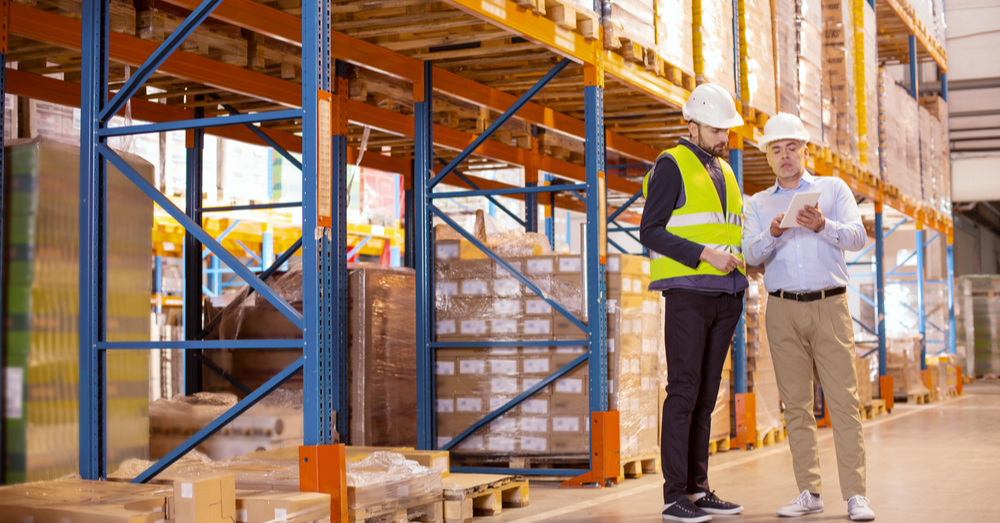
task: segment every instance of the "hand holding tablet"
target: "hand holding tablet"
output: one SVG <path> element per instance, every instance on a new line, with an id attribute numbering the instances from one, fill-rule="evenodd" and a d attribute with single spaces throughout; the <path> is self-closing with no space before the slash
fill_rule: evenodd
<path id="1" fill-rule="evenodd" d="M 796 227 L 802 227 L 795 221 L 799 211 L 807 207 L 815 207 L 818 203 L 821 192 L 804 192 L 794 194 L 792 200 L 789 205 L 779 226 L 782 230 Z"/>

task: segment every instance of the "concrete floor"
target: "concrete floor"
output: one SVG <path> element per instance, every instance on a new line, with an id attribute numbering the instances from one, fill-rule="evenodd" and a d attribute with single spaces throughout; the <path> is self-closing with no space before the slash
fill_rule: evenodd
<path id="1" fill-rule="evenodd" d="M 865 423 L 868 496 L 878 521 L 907 523 L 970 522 L 1000 523 L 1000 452 L 994 439 L 1000 432 L 1000 382 L 984 382 L 966 386 L 964 396 L 921 406 L 898 404 L 891 414 L 870 420 Z M 507 509 L 500 517 L 475 519 L 484 523 L 581 522 L 660 522 L 662 477 L 653 474 L 607 489 L 585 491 L 562 489 L 552 482 L 533 481 L 530 488 L 531 506 L 521 509 Z M 733 451 L 713 455 L 710 464 L 711 485 L 720 497 L 745 505 L 745 513 L 739 516 L 716 516 L 714 521 L 726 523 L 792 521 L 777 517 L 774 511 L 798 496 L 786 442 L 750 452 Z M 820 429 L 820 446 L 826 512 L 797 519 L 804 522 L 823 521 L 849 521 L 839 490 L 834 444 L 831 429 Z"/>

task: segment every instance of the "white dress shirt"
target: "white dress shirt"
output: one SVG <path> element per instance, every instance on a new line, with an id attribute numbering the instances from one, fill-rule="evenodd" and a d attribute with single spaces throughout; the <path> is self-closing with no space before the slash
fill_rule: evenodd
<path id="1" fill-rule="evenodd" d="M 847 286 L 849 278 L 844 251 L 859 251 L 865 246 L 867 237 L 853 193 L 842 179 L 831 177 L 817 177 L 805 172 L 794 190 L 783 189 L 777 182 L 773 187 L 756 194 L 746 202 L 742 245 L 746 264 L 753 266 L 763 263 L 766 268 L 764 282 L 766 291 L 808 292 Z M 819 207 L 826 221 L 824 229 L 817 233 L 802 227 L 791 228 L 778 237 L 773 237 L 770 232 L 770 224 L 778 214 L 786 211 L 794 193 L 820 190 Z"/>

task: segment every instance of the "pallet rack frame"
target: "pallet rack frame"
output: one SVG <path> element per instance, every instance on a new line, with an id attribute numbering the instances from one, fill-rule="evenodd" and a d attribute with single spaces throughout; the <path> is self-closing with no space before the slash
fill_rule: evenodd
<path id="1" fill-rule="evenodd" d="M 107 158 L 188 228 L 187 252 L 200 253 L 200 243 L 208 245 L 254 288 L 304 329 L 303 341 L 239 342 L 239 348 L 274 347 L 304 348 L 303 357 L 165 459 L 175 459 L 300 370 L 304 370 L 307 388 L 305 411 L 306 445 L 332 442 L 334 412 L 344 412 L 346 324 L 335 312 L 345 310 L 344 206 L 343 167 L 355 151 L 346 147 L 346 111 L 359 108 L 347 100 L 341 59 L 361 63 L 400 64 L 392 52 L 371 52 L 373 46 L 351 46 L 357 41 L 328 29 L 327 5 L 320 0 L 304 0 L 300 26 L 295 28 L 288 15 L 267 18 L 267 8 L 237 1 L 244 14 L 218 0 L 168 0 L 196 11 L 135 75 L 149 77 L 201 20 L 211 16 L 242 25 L 264 28 L 268 34 L 303 46 L 303 85 L 298 96 L 272 89 L 271 97 L 302 107 L 277 114 L 237 115 L 177 122 L 177 114 L 136 103 L 139 112 L 160 123 L 129 130 L 108 130 L 104 124 L 129 97 L 124 93 L 107 100 L 107 72 L 110 48 L 107 0 L 85 0 L 81 37 L 84 81 L 78 98 L 85 124 L 81 139 L 81 294 L 80 473 L 90 479 L 107 477 L 104 447 L 104 356 L 107 350 L 145 348 L 179 348 L 191 351 L 221 348 L 222 344 L 205 341 L 165 342 L 108 342 L 105 338 L 103 291 L 107 270 L 101 265 L 102 225 L 107 218 L 102 190 Z M 302 238 L 306 309 L 301 317 L 218 245 L 200 226 L 201 202 L 191 198 L 183 212 L 138 177 L 104 143 L 109 136 L 134 131 L 189 130 L 188 186 L 200 187 L 200 143 L 210 126 L 239 124 L 251 128 L 253 122 L 277 118 L 302 118 L 303 231 L 317 231 L 320 197 L 313 191 L 321 181 L 330 182 L 331 225 Z M 636 158 L 651 162 L 658 152 L 602 132 L 602 85 L 605 72 L 651 96 L 679 107 L 687 92 L 654 77 L 580 36 L 558 38 L 553 23 L 527 14 L 508 1 L 490 8 L 471 0 L 445 0 L 449 4 L 482 19 L 522 34 L 526 39 L 586 65 L 586 114 L 582 132 L 588 143 L 584 182 L 587 198 L 588 238 L 602 245 L 608 220 L 602 215 L 605 146 L 627 152 Z M 424 176 L 411 176 L 431 169 L 433 127 L 430 121 L 433 75 L 442 74 L 426 62 L 415 75 L 412 63 L 403 61 L 401 69 L 422 88 L 414 92 L 423 116 L 414 119 L 413 134 L 419 146 L 407 181 L 406 210 L 416 233 L 406 236 L 408 265 L 417 267 L 424 300 L 429 296 L 431 195 Z M 604 334 L 601 320 L 587 329 L 591 375 L 591 411 L 606 411 L 606 389 L 593 383 L 607 374 L 601 365 Z M 836 159 L 814 163 L 819 174 L 842 176 L 853 189 L 875 200 L 878 212 L 884 203 L 893 204 L 881 183 L 864 184 L 855 176 L 858 170 Z M 13 94 L 30 95 L 32 85 L 42 85 L 52 89 L 38 91 L 43 99 L 71 104 L 72 90 L 5 69 L 3 79 L 16 81 Z M 598 249 L 588 253 L 589 318 L 602 309 L 603 267 Z M 332 156 L 329 173 L 317 166 L 321 147 L 319 109 L 330 102 Z M 954 325 L 952 236 L 948 220 L 930 219 L 927 224 L 947 234 L 948 246 L 950 324 Z M 753 140 L 758 129 L 748 126 L 735 133 L 730 147 L 733 169 L 741 172 L 743 139 Z M 428 317 L 423 318 L 420 370 L 424 384 L 433 383 L 428 357 L 431 347 Z M 878 275 L 880 359 L 884 368 L 884 280 Z M 267 139 L 265 132 L 252 133 L 284 155 L 293 148 L 289 139 Z M 200 287 L 187 298 L 189 325 L 201 325 L 194 296 L 200 296 Z M 398 162 L 366 157 L 366 164 L 406 173 Z M 736 367 L 745 369 L 745 339 L 735 341 Z M 421 428 L 422 447 L 429 443 L 426 397 Z M 876 236 L 877 269 L 882 273 L 882 234 Z M 554 197 L 546 204 L 546 229 L 551 231 Z M 491 109 L 508 110 L 510 95 L 498 102 L 490 101 Z M 139 479 L 144 481 L 169 464 L 163 460 Z M 529 205 L 527 226 L 536 226 L 535 205 Z M 22 23 L 27 22 L 28 7 L 14 5 Z M 557 119 L 557 127 L 579 131 L 572 122 Z M 220 128 L 209 130 L 246 139 L 247 135 Z M 542 120 L 538 106 L 533 106 L 528 119 Z M 536 194 L 529 178 L 521 193 Z M 57 31 L 51 38 L 71 38 L 71 32 Z M 920 212 L 894 202 L 909 216 Z M 550 171 L 561 167 L 550 161 L 541 168 Z M 125 93 L 141 85 L 141 80 L 126 85 Z M 347 423 L 342 415 L 335 424 L 342 429 Z M 881 212 L 876 213 L 876 222 L 881 232 Z M 278 259 L 283 263 L 298 246 Z M 191 65 L 173 64 L 175 72 Z M 628 205 L 613 212 L 611 222 Z M 949 345 L 955 351 L 953 327 Z M 556 188 L 537 191 L 554 194 Z M 944 64 L 939 60 L 945 85 Z M 422 212 L 409 214 L 417 206 Z"/>

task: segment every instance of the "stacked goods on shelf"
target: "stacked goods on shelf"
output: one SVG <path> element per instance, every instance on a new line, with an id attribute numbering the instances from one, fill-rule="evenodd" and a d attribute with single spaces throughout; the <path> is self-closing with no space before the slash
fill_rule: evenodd
<path id="1" fill-rule="evenodd" d="M 963 365 L 967 374 L 974 377 L 991 376 L 1000 376 L 1000 298 L 1000 276 L 965 276 L 955 278 L 956 345 L 959 356 L 964 352 L 966 358 Z"/>
<path id="2" fill-rule="evenodd" d="M 689 76 L 695 76 L 692 31 L 691 7 L 692 0 L 655 0 L 655 13 L 656 50 L 659 57 Z"/>
<path id="3" fill-rule="evenodd" d="M 196 449 L 213 460 L 221 460 L 277 446 L 302 445 L 302 391 L 277 390 L 199 445 Z M 193 396 L 181 397 L 171 400 L 161 399 L 151 403 L 149 411 L 150 421 L 150 458 L 159 460 L 237 403 L 237 396 L 226 393 L 200 393 Z"/>
<path id="4" fill-rule="evenodd" d="M 922 200 L 920 172 L 919 122 L 918 106 L 907 90 L 896 83 L 892 76 L 883 68 L 880 72 L 880 87 L 883 91 L 884 101 L 885 132 L 886 170 L 883 181 L 892 185 L 897 189 L 903 199 L 914 205 Z"/>
<path id="5" fill-rule="evenodd" d="M 6 406 L 4 417 L 5 482 L 14 483 L 52 479 L 75 473 L 78 465 L 78 317 L 80 149 L 41 137 L 30 140 L 14 140 L 5 147 L 4 257 L 5 263 L 4 329 Z M 107 180 L 108 216 L 106 240 L 107 341 L 148 341 L 150 333 L 149 312 L 151 281 L 150 260 L 153 213 L 151 201 L 120 172 L 109 166 Z M 107 453 L 112 466 L 130 458 L 148 455 L 148 425 L 149 368 L 147 351 L 115 350 L 107 355 Z M 134 155 L 122 155 L 147 180 L 153 180 L 153 166 Z"/>
<path id="6" fill-rule="evenodd" d="M 861 165 L 873 176 L 880 177 L 880 172 L 878 122 L 879 117 L 877 107 L 878 85 L 877 34 L 875 11 L 867 2 L 862 2 L 864 13 L 864 38 L 863 49 L 864 57 L 858 69 L 863 69 L 864 81 L 864 106 L 866 111 L 865 132 L 861 139 L 864 144 L 866 164 Z M 859 70 L 858 75 L 863 73 Z"/>
<path id="7" fill-rule="evenodd" d="M 370 264 L 348 264 L 348 340 L 349 362 L 348 389 L 351 393 L 349 419 L 352 430 L 348 440 L 353 444 L 379 446 L 414 446 L 416 433 L 415 314 L 414 270 L 404 268 L 391 268 Z M 206 316 L 210 320 L 220 313 L 222 318 L 217 334 L 221 339 L 284 339 L 301 337 L 301 332 L 266 300 L 243 288 L 221 312 L 209 307 Z M 205 354 L 227 373 L 248 387 L 256 388 L 300 356 L 299 350 L 242 350 L 238 351 L 212 351 Z M 295 309 L 302 309 L 301 266 L 296 266 L 284 275 L 267 283 Z M 204 381 L 206 389 L 235 392 L 227 381 L 206 371 Z M 284 386 L 289 389 L 302 389 L 302 379 L 298 376 Z"/>
<path id="8" fill-rule="evenodd" d="M 734 63 L 733 20 L 733 3 L 729 0 L 692 0 L 692 10 L 694 65 L 697 83 L 713 83 L 725 89 L 735 96 L 736 90 Z"/>
<path id="9" fill-rule="evenodd" d="M 932 120 L 936 121 L 924 107 L 918 105 L 918 119 L 919 125 L 918 130 L 920 142 L 920 171 L 919 171 L 922 201 L 927 202 L 932 208 L 936 208 L 935 187 L 934 187 L 936 167 L 934 145 L 935 140 Z"/>
<path id="10" fill-rule="evenodd" d="M 771 351 L 766 330 L 766 314 L 768 295 L 764 288 L 762 272 L 748 274 L 749 285 L 746 295 L 746 323 L 748 391 L 755 394 L 757 433 L 760 438 L 773 430 L 779 432 L 783 429 L 783 420 L 781 412 L 781 405 Z"/>
<path id="11" fill-rule="evenodd" d="M 652 454 L 658 454 L 660 418 L 659 381 L 661 361 L 665 356 L 663 345 L 663 323 L 661 319 L 661 295 L 647 290 L 650 282 L 649 261 L 646 257 L 624 255 L 609 255 L 606 274 L 608 309 L 608 335 L 609 387 L 611 403 L 620 411 L 621 455 L 623 461 Z"/>
<path id="12" fill-rule="evenodd" d="M 926 134 L 921 134 L 921 142 L 922 148 L 929 148 L 931 152 L 928 165 L 922 165 L 924 185 L 924 200 L 929 203 L 932 210 L 945 214 L 951 215 L 950 143 L 948 133 L 949 126 L 947 102 L 937 96 L 920 98 L 920 106 L 928 112 L 929 127 Z"/>
<path id="13" fill-rule="evenodd" d="M 823 33 L 821 0 L 796 0 L 795 4 L 797 12 L 796 23 L 799 99 L 799 114 L 806 129 L 810 134 L 810 142 L 823 146 L 828 142 L 824 132 L 824 122 L 830 110 L 824 104 L 825 97 L 823 76 Z"/>
<path id="14" fill-rule="evenodd" d="M 800 112 L 799 76 L 796 19 L 796 0 L 771 0 L 771 16 L 775 77 L 775 86 L 777 94 L 777 111 L 799 116 Z"/>
<path id="15" fill-rule="evenodd" d="M 603 13 L 602 24 L 604 28 L 604 38 L 605 48 L 616 49 L 629 60 L 644 63 L 647 67 L 656 68 L 656 34 L 654 20 L 654 0 L 602 0 Z"/>
<path id="16" fill-rule="evenodd" d="M 872 405 L 873 400 L 872 373 L 877 376 L 878 370 L 876 358 L 862 356 L 872 350 L 858 346 L 855 363 L 858 389 L 857 387 L 857 392 L 861 407 L 868 407 Z"/>
<path id="17" fill-rule="evenodd" d="M 763 113 L 769 116 L 775 114 L 777 105 L 774 79 L 776 75 L 775 69 L 771 15 L 771 6 L 769 0 L 739 0 L 740 50 L 740 58 L 741 100 L 744 106 L 744 114 L 753 118 L 754 114 L 747 110 L 747 106 L 752 107 L 756 113 Z"/>
<path id="18" fill-rule="evenodd" d="M 363 459 L 347 459 L 347 502 L 351 521 L 364 521 L 370 518 L 382 518 L 375 521 L 411 521 L 423 516 L 430 516 L 430 521 L 439 521 L 442 495 L 442 472 L 438 469 L 426 467 L 396 452 L 380 450 L 364 453 Z M 224 461 L 210 461 L 194 452 L 186 455 L 151 480 L 150 484 L 174 486 L 178 490 L 181 482 L 204 477 L 232 477 L 238 498 L 263 499 L 267 497 L 286 500 L 301 500 L 317 494 L 300 492 L 298 447 L 235 457 Z M 151 466 L 151 462 L 132 459 L 109 477 L 118 480 L 130 480 Z M 250 520 L 259 523 L 285 520 L 275 519 L 273 508 L 269 518 Z M 406 510 L 407 517 L 394 520 L 392 515 Z M 324 494 L 327 511 L 330 507 L 330 498 Z M 304 523 L 313 519 L 297 519 Z"/>
<path id="19" fill-rule="evenodd" d="M 918 397 L 929 394 L 929 390 L 925 385 L 922 378 L 920 360 L 923 341 L 919 338 L 894 338 L 887 341 L 887 371 L 893 378 L 893 395 L 899 398 Z"/>
<path id="20" fill-rule="evenodd" d="M 829 102 L 830 111 L 829 118 L 824 114 L 825 134 L 834 152 L 852 163 L 857 163 L 859 159 L 858 132 L 858 123 L 856 107 L 855 64 L 854 44 L 855 36 L 852 22 L 851 3 L 847 0 L 824 2 L 822 6 L 824 32 L 823 45 L 823 91 L 824 103 Z"/>

